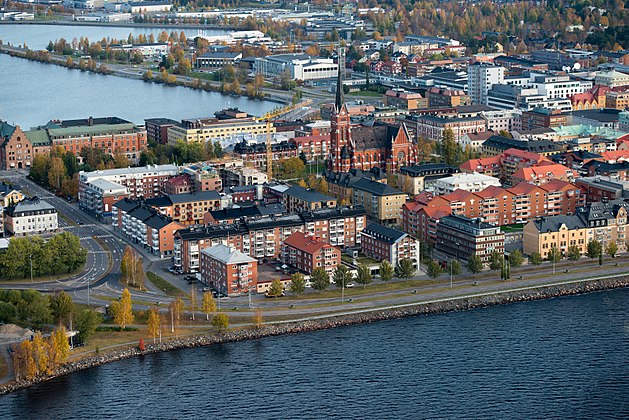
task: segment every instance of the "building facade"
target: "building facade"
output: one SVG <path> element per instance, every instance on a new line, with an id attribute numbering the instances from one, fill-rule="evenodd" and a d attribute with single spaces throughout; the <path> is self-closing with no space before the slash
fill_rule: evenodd
<path id="1" fill-rule="evenodd" d="M 490 262 L 492 253 L 496 252 L 502 255 L 504 254 L 504 233 L 500 232 L 500 227 L 483 222 L 479 219 L 470 219 L 462 216 L 454 215 L 450 215 L 441 218 L 436 230 L 436 249 L 457 259 L 462 259 L 466 260 L 473 256 L 479 256 L 484 263 Z"/>
<path id="2" fill-rule="evenodd" d="M 419 244 L 417 240 L 403 231 L 383 226 L 376 223 L 370 223 L 361 233 L 361 250 L 365 255 L 378 261 L 387 261 L 395 268 L 402 259 L 410 259 L 413 263 L 414 267 L 418 269 L 419 263 Z"/>
<path id="3" fill-rule="evenodd" d="M 200 254 L 201 256 L 201 282 L 228 296 L 235 296 L 256 291 L 258 274 L 257 269 L 257 260 L 235 249 L 225 245 L 221 244 L 209 248 L 203 249 Z"/>
<path id="4" fill-rule="evenodd" d="M 341 250 L 328 243 L 308 234 L 301 232 L 296 232 L 285 239 L 282 249 L 282 261 L 286 264 L 290 265 L 307 274 L 311 274 L 317 268 L 323 268 L 331 277 L 338 265 L 341 264 Z"/>
<path id="5" fill-rule="evenodd" d="M 37 197 L 24 200 L 16 204 L 5 209 L 5 229 L 8 234 L 15 236 L 26 236 L 57 232 L 59 227 L 58 222 L 58 213 L 55 207 L 43 200 Z"/>

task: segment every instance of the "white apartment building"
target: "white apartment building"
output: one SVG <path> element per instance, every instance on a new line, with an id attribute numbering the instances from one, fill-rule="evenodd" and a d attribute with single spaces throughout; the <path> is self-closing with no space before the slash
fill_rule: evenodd
<path id="1" fill-rule="evenodd" d="M 452 176 L 435 180 L 433 186 L 435 195 L 443 195 L 451 193 L 458 189 L 473 192 L 479 192 L 490 186 L 500 187 L 501 185 L 499 179 L 486 175 L 478 173 L 462 173 L 452 175 Z"/>
<path id="2" fill-rule="evenodd" d="M 507 110 L 484 111 L 479 114 L 486 122 L 486 127 L 488 131 L 498 132 L 502 130 L 510 131 L 521 129 L 521 111 L 513 109 Z"/>
<path id="3" fill-rule="evenodd" d="M 97 179 L 104 179 L 128 188 L 130 198 L 137 198 L 142 197 L 147 198 L 160 195 L 164 182 L 168 179 L 179 174 L 178 166 L 171 164 L 163 165 L 150 165 L 143 167 L 135 167 L 104 170 L 100 170 L 89 172 L 83 171 L 79 172 L 79 202 L 80 204 L 88 184 Z"/>
<path id="4" fill-rule="evenodd" d="M 504 68 L 496 65 L 478 62 L 468 65 L 468 93 L 471 99 L 474 104 L 482 104 L 487 105 L 487 94 L 493 85 L 504 83 Z"/>
<path id="5" fill-rule="evenodd" d="M 34 196 L 32 199 L 26 199 L 13 206 L 7 208 L 5 212 L 5 228 L 8 233 L 15 236 L 22 236 L 33 235 L 56 232 L 58 229 L 58 214 L 56 209 L 52 205 Z"/>

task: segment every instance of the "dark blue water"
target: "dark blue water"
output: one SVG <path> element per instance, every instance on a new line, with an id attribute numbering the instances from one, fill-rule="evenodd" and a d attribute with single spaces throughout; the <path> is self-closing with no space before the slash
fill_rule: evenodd
<path id="1" fill-rule="evenodd" d="M 197 418 L 276 419 L 353 418 L 359 419 L 480 418 L 528 419 L 533 418 L 556 418 L 629 419 L 629 289 L 580 296 L 502 306 L 466 312 L 411 318 L 318 332 L 171 352 L 116 363 L 74 374 L 0 398 L 0 418 Z"/>

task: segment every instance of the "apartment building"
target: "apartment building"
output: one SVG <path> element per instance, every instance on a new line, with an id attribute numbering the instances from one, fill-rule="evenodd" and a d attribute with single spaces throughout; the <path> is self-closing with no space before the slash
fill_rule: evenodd
<path id="1" fill-rule="evenodd" d="M 403 189 L 404 192 L 412 195 L 416 195 L 427 189 L 432 188 L 435 182 L 440 179 L 449 177 L 453 175 L 461 172 L 460 169 L 454 166 L 441 163 L 432 163 L 428 164 L 424 164 L 400 167 L 399 174 L 400 179 L 398 183 Z"/>
<path id="2" fill-rule="evenodd" d="M 504 84 L 504 69 L 503 67 L 481 62 L 476 62 L 468 66 L 468 77 L 467 84 L 469 96 L 474 104 L 483 104 L 487 105 L 487 94 L 493 85 L 500 84 Z"/>
<path id="3" fill-rule="evenodd" d="M 608 201 L 620 199 L 629 199 L 629 181 L 622 180 L 607 176 L 598 176 L 594 177 L 580 177 L 575 180 L 575 185 L 582 189 L 587 198 L 588 203 L 594 202 L 598 202 L 606 200 Z"/>
<path id="4" fill-rule="evenodd" d="M 145 200 L 146 204 L 152 206 L 161 213 L 171 218 L 175 221 L 183 225 L 202 224 L 205 216 L 208 212 L 221 209 L 221 197 L 218 192 L 213 190 L 209 191 L 201 191 L 192 193 L 176 194 L 172 194 L 165 196 L 152 198 Z"/>
<path id="5" fill-rule="evenodd" d="M 315 210 L 325 208 L 331 208 L 337 206 L 337 200 L 334 198 L 321 193 L 312 189 L 308 189 L 295 185 L 287 189 L 283 194 L 283 203 L 288 213 L 292 213 L 300 211 L 304 211 Z"/>
<path id="6" fill-rule="evenodd" d="M 582 255 L 586 254 L 588 243 L 594 240 L 599 241 L 603 246 L 603 250 L 611 243 L 615 243 L 620 251 L 627 251 L 627 213 L 629 206 L 624 200 L 614 200 L 612 201 L 591 203 L 588 207 L 580 209 L 575 215 L 558 215 L 550 217 L 544 217 L 532 220 L 524 226 L 523 249 L 526 254 L 537 252 L 541 254 L 543 258 L 547 258 L 549 251 L 554 247 L 565 255 L 570 246 L 577 246 Z"/>
<path id="7" fill-rule="evenodd" d="M 562 147 L 555 142 L 547 140 L 529 141 L 510 138 L 497 135 L 493 135 L 484 142 L 481 149 L 481 153 L 492 156 L 500 154 L 508 150 L 513 148 L 539 154 L 545 156 L 549 156 L 558 153 L 562 150 Z"/>
<path id="8" fill-rule="evenodd" d="M 266 173 L 262 172 L 257 169 L 239 166 L 227 166 L 219 169 L 219 173 L 222 181 L 223 188 L 227 188 L 236 186 L 257 185 L 265 184 L 269 181 Z"/>
<path id="9" fill-rule="evenodd" d="M 184 174 L 178 175 L 169 179 L 164 182 L 163 193 L 167 195 L 172 194 L 179 194 L 190 193 L 195 191 L 195 184 L 193 180 L 189 174 L 185 173 Z"/>
<path id="10" fill-rule="evenodd" d="M 471 105 L 472 103 L 471 99 L 463 90 L 459 90 L 436 87 L 432 87 L 427 90 L 426 94 L 428 101 L 428 106 L 424 108 L 456 107 L 463 105 Z"/>
<path id="11" fill-rule="evenodd" d="M 459 117 L 446 117 L 426 114 L 424 115 L 413 115 L 406 117 L 403 122 L 406 124 L 411 132 L 415 133 L 416 138 L 421 138 L 433 141 L 440 141 L 443 137 L 443 133 L 446 129 L 450 129 L 454 134 L 455 141 L 461 142 L 464 135 L 486 131 L 486 122 L 481 116 Z"/>
<path id="12" fill-rule="evenodd" d="M 181 120 L 181 123 L 168 128 L 168 144 L 175 145 L 178 141 L 182 141 L 186 143 L 197 142 L 205 143 L 208 141 L 215 141 L 219 139 L 228 138 L 238 134 L 262 135 L 269 133 L 274 134 L 276 130 L 272 123 L 267 124 L 265 121 L 258 121 L 255 117 L 243 112 L 232 109 L 219 112 L 216 118 L 188 119 Z"/>
<path id="13" fill-rule="evenodd" d="M 436 229 L 436 240 L 435 249 L 457 259 L 467 260 L 472 256 L 479 256 L 484 263 L 489 263 L 493 251 L 504 255 L 504 233 L 501 232 L 500 227 L 484 222 L 480 219 L 472 219 L 458 215 L 450 215 L 441 218 Z"/>
<path id="14" fill-rule="evenodd" d="M 79 205 L 82 210 L 88 212 L 101 221 L 109 219 L 113 213 L 113 205 L 120 200 L 129 196 L 129 191 L 127 187 L 103 178 L 97 178 L 90 182 L 84 184 L 83 188 L 80 192 L 79 199 Z"/>
<path id="15" fill-rule="evenodd" d="M 285 239 L 282 249 L 282 261 L 287 264 L 307 274 L 311 274 L 317 268 L 324 268 L 328 275 L 332 276 L 336 268 L 341 262 L 341 250 L 338 248 L 314 236 L 301 232 L 295 232 Z"/>
<path id="16" fill-rule="evenodd" d="M 30 167 L 34 158 L 37 153 L 37 147 L 27 136 L 18 125 L 14 126 L 0 120 L 0 170 L 9 170 L 26 169 Z M 51 149 L 47 144 L 41 152 L 47 152 Z"/>
<path id="17" fill-rule="evenodd" d="M 406 202 L 407 194 L 386 184 L 374 181 L 366 178 L 362 178 L 353 184 L 353 193 L 352 204 L 364 207 L 368 215 L 371 219 L 380 223 L 389 224 L 399 224 L 401 217 L 402 205 Z"/>
<path id="18" fill-rule="evenodd" d="M 581 207 L 585 205 L 585 196 L 579 188 L 567 182 L 555 180 L 540 186 L 524 182 L 509 188 L 489 187 L 482 191 L 476 193 L 460 190 L 447 195 L 434 197 L 426 204 L 416 203 L 408 204 L 403 207 L 402 220 L 402 225 L 405 231 L 419 237 L 432 241 L 436 237 L 429 230 L 434 231 L 440 217 L 449 214 L 461 215 L 471 219 L 479 218 L 486 222 L 501 226 L 517 223 L 524 223 L 536 217 L 563 214 L 573 214 Z"/>
<path id="19" fill-rule="evenodd" d="M 165 181 L 179 173 L 177 165 L 166 164 L 164 165 L 150 165 L 143 167 L 136 167 L 91 171 L 93 172 L 79 171 L 79 203 L 80 205 L 87 185 L 97 179 L 102 179 L 127 187 L 129 193 L 129 197 L 133 199 L 142 197 L 145 198 L 160 196 L 163 190 Z"/>
<path id="20" fill-rule="evenodd" d="M 147 134 L 147 140 L 152 141 L 159 144 L 166 144 L 168 141 L 168 130 L 169 128 L 179 124 L 180 123 L 172 119 L 164 118 L 152 118 L 150 119 L 145 119 L 145 126 Z"/>
<path id="21" fill-rule="evenodd" d="M 419 265 L 419 244 L 417 240 L 408 234 L 400 230 L 383 226 L 377 223 L 370 223 L 361 233 L 361 250 L 365 255 L 378 261 L 387 261 L 395 268 L 401 260 L 407 258 L 411 260 L 416 269 Z"/>
<path id="22" fill-rule="evenodd" d="M 38 197 L 34 197 L 29 199 L 25 199 L 13 205 L 6 208 L 4 214 L 4 228 L 9 235 L 18 236 L 22 236 L 37 235 L 47 233 L 53 233 L 57 231 L 59 227 L 58 222 L 58 213 L 55 207 Z"/>
<path id="23" fill-rule="evenodd" d="M 461 173 L 438 179 L 434 181 L 432 188 L 435 195 L 443 195 L 451 193 L 457 190 L 463 190 L 473 192 L 479 192 L 490 186 L 501 187 L 500 179 L 479 173 Z"/>
<path id="24" fill-rule="evenodd" d="M 176 222 L 139 200 L 131 200 L 126 198 L 116 202 L 113 206 L 113 211 L 112 222 L 114 229 L 118 231 L 135 243 L 141 245 L 149 252 L 162 258 L 167 258 L 172 257 L 174 248 L 174 233 L 184 226 Z"/>
<path id="25" fill-rule="evenodd" d="M 267 165 L 267 148 L 265 143 L 252 143 L 245 141 L 236 143 L 232 152 L 246 163 L 251 164 L 255 168 L 262 168 L 266 169 Z M 279 163 L 282 160 L 297 157 L 300 155 L 296 143 L 287 141 L 280 141 L 278 142 L 273 142 L 271 147 L 272 151 L 272 159 L 275 164 Z"/>
<path id="26" fill-rule="evenodd" d="M 544 164 L 540 166 L 525 167 L 520 169 L 512 175 L 512 181 L 515 185 L 520 182 L 528 182 L 537 185 L 542 185 L 553 180 L 559 180 L 572 183 L 580 175 L 572 169 L 560 164 Z"/>
<path id="27" fill-rule="evenodd" d="M 299 231 L 309 234 L 340 248 L 359 245 L 360 241 L 360 233 L 366 225 L 366 214 L 364 208 L 345 208 L 327 209 L 279 216 L 267 215 L 255 218 L 244 218 L 231 223 L 190 227 L 177 231 L 175 237 L 174 265 L 181 268 L 182 272 L 196 272 L 199 268 L 199 250 L 222 243 L 235 248 L 251 257 L 266 260 L 278 259 L 281 254 L 281 244 L 293 233 Z"/>
<path id="28" fill-rule="evenodd" d="M 209 248 L 203 249 L 200 254 L 201 282 L 207 286 L 212 288 L 228 296 L 235 296 L 256 291 L 257 287 L 258 272 L 257 267 L 257 260 L 231 247 L 221 244 Z"/>
<path id="29" fill-rule="evenodd" d="M 325 134 L 302 136 L 298 136 L 290 139 L 289 142 L 295 144 L 297 149 L 297 156 L 301 156 L 303 154 L 308 162 L 315 161 L 315 159 L 319 159 L 319 161 L 323 161 L 323 159 L 328 153 L 330 146 L 330 133 Z"/>
<path id="30" fill-rule="evenodd" d="M 383 96 L 383 101 L 385 106 L 395 107 L 399 109 L 405 109 L 411 111 L 417 109 L 421 109 L 428 108 L 428 99 L 417 93 L 409 92 L 402 89 L 388 89 Z"/>

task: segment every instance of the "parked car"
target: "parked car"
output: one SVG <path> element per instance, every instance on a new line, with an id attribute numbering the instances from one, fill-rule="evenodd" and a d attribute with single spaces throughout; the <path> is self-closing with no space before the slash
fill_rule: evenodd
<path id="1" fill-rule="evenodd" d="M 349 283 L 345 286 L 348 288 L 354 288 L 356 286 L 355 283 Z"/>

